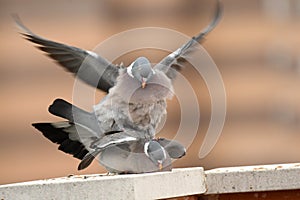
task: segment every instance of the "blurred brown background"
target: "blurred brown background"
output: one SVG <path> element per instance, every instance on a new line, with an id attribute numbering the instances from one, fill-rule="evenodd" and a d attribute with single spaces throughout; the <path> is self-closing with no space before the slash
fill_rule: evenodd
<path id="1" fill-rule="evenodd" d="M 199 32 L 209 21 L 213 13 L 214 1 L 204 0 L 156 0 L 148 1 L 128 0 L 124 1 L 110 0 L 93 0 L 89 1 L 69 0 L 40 1 L 36 0 L 0 0 L 0 89 L 0 104 L 1 108 L 0 123 L 0 184 L 62 176 L 73 174 L 100 173 L 106 171 L 95 162 L 86 171 L 77 172 L 78 160 L 57 150 L 57 146 L 46 139 L 30 126 L 32 122 L 60 120 L 47 112 L 48 105 L 58 96 L 72 102 L 74 78 L 19 36 L 10 15 L 17 12 L 29 28 L 44 37 L 86 49 L 93 49 L 97 44 L 115 34 L 128 29 L 149 26 L 170 28 L 191 36 Z M 300 37 L 300 0 L 255 0 L 249 1 L 223 0 L 225 11 L 223 19 L 218 27 L 208 36 L 204 46 L 216 63 L 223 77 L 227 95 L 227 116 L 225 126 L 221 136 L 213 151 L 206 157 L 200 160 L 198 154 L 210 117 L 210 101 L 206 87 L 200 77 L 192 81 L 199 86 L 196 93 L 200 103 L 201 118 L 198 136 L 188 150 L 187 156 L 174 163 L 175 167 L 203 166 L 207 169 L 225 166 L 296 162 L 300 161 L 300 122 L 300 97 L 299 93 L 300 79 Z M 163 131 L 162 136 L 169 137 L 176 131 L 179 113 L 178 104 L 176 99 L 169 102 L 167 127 Z M 159 61 L 166 53 L 150 53 L 150 58 Z M 129 64 L 134 57 L 129 55 L 117 60 Z M 183 74 L 187 77 L 192 74 L 192 70 L 186 68 Z M 133 55 L 137 56 L 147 53 L 142 51 Z M 99 100 L 104 93 L 98 93 Z"/>

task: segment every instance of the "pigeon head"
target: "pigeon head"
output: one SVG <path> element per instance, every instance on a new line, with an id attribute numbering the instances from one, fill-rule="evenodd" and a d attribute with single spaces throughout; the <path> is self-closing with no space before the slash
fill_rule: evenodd
<path id="1" fill-rule="evenodd" d="M 149 80 L 151 79 L 155 72 L 154 71 L 151 66 L 151 64 L 147 58 L 143 57 L 138 57 L 127 69 L 127 73 L 132 77 L 139 81 L 141 83 L 141 87 L 144 88 Z"/>
<path id="2" fill-rule="evenodd" d="M 144 146 L 144 151 L 145 153 L 154 164 L 158 166 L 161 171 L 163 167 L 163 163 L 167 158 L 166 152 L 165 149 L 156 141 L 152 140 L 147 142 L 146 142 Z"/>

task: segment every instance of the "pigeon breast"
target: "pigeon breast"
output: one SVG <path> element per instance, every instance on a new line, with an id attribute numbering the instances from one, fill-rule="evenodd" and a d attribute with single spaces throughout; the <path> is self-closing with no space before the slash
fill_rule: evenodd
<path id="1" fill-rule="evenodd" d="M 142 138 L 153 138 L 155 135 L 155 131 L 164 114 L 166 114 L 166 108 L 167 106 L 166 99 L 173 97 L 173 88 L 170 80 L 164 73 L 157 71 L 149 81 L 145 88 L 141 88 L 141 83 L 137 80 L 133 78 L 126 73 L 121 73 L 117 80 L 117 85 L 111 88 L 107 97 L 104 102 L 93 108 L 99 121 L 104 123 L 108 121 L 114 122 L 114 127 L 116 124 L 119 129 L 130 130 L 134 130 L 139 131 Z"/>

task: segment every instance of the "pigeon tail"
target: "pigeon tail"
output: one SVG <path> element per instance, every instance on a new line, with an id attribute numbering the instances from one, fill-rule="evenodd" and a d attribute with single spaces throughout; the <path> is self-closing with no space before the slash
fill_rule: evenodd
<path id="1" fill-rule="evenodd" d="M 88 154 L 88 151 L 81 142 L 69 139 L 69 133 L 64 130 L 64 129 L 68 128 L 73 125 L 68 123 L 70 122 L 58 122 L 56 123 L 35 123 L 31 125 L 41 132 L 47 138 L 54 143 L 59 144 L 59 145 L 58 149 L 66 153 L 73 155 L 73 157 L 77 158 L 81 160 Z"/>
<path id="2" fill-rule="evenodd" d="M 62 99 L 56 99 L 53 103 L 53 104 L 49 106 L 49 112 L 54 115 L 64 118 L 75 124 L 79 125 L 95 133 L 99 133 L 101 132 L 96 117 L 93 113 L 88 112 L 81 109 Z"/>

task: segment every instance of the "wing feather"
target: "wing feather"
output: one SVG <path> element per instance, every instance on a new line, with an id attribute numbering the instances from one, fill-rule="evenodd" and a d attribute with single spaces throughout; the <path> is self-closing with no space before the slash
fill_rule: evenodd
<path id="1" fill-rule="evenodd" d="M 196 44 L 201 43 L 204 41 L 206 35 L 214 29 L 217 25 L 221 18 L 223 9 L 222 3 L 218 0 L 217 1 L 217 2 L 215 14 L 213 19 L 209 25 L 205 28 L 197 35 L 191 38 L 190 40 L 175 51 L 167 56 L 159 63 L 155 66 L 155 69 L 158 70 L 163 71 L 172 81 L 176 76 L 177 72 L 181 70 L 183 67 L 189 54 L 197 48 Z"/>
<path id="2" fill-rule="evenodd" d="M 77 76 L 86 83 L 90 85 L 106 92 L 115 84 L 117 76 L 119 75 L 119 68 L 102 57 L 93 52 L 85 50 L 75 47 L 52 41 L 41 37 L 35 34 L 26 27 L 22 22 L 18 16 L 13 16 L 17 25 L 22 32 L 20 34 L 24 36 L 24 38 L 38 45 L 37 48 L 47 53 L 47 55 L 53 59 L 63 67 L 70 72 Z"/>

